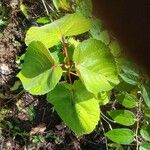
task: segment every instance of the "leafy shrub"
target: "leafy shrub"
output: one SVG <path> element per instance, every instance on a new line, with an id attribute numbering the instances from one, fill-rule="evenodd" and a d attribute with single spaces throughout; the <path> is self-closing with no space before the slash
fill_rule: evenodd
<path id="1" fill-rule="evenodd" d="M 148 79 L 129 61 L 125 58 L 121 52 L 121 47 L 118 43 L 117 40 L 112 37 L 99 20 L 93 18 L 91 14 L 92 10 L 91 4 L 86 6 L 86 1 L 78 0 L 74 9 L 68 1 L 53 1 L 58 12 L 63 9 L 64 10 L 71 13 L 40 27 L 31 27 L 27 32 L 25 42 L 28 47 L 24 58 L 24 62 L 21 70 L 17 76 L 20 78 L 25 90 L 34 95 L 42 95 L 47 94 L 47 100 L 52 104 L 59 115 L 67 125 L 77 136 L 90 133 L 96 128 L 100 118 L 104 119 L 123 126 L 123 128 L 112 129 L 105 134 L 112 141 L 116 143 L 120 146 L 120 144 L 126 145 L 131 144 L 134 140 L 135 135 L 137 142 L 137 148 L 139 145 L 138 138 L 139 126 L 140 122 L 139 117 L 134 114 L 132 110 L 137 109 L 137 115 L 138 115 L 143 111 L 142 108 L 144 108 L 146 117 L 150 118 L 150 93 Z M 107 111 L 112 120 L 110 119 L 101 112 L 100 107 L 107 104 L 113 95 L 123 109 Z M 143 127 L 140 132 L 142 137 L 147 141 L 149 141 L 149 137 L 148 133 L 149 129 L 149 120 L 148 125 Z M 135 121 L 137 125 L 135 133 L 127 127 L 135 125 Z M 142 149 L 149 146 L 149 144 L 144 144 L 139 147 Z"/>

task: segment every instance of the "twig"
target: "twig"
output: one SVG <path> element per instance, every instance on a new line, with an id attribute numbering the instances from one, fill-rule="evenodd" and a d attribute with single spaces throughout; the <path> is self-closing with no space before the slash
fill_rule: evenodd
<path id="1" fill-rule="evenodd" d="M 44 0 L 42 0 L 42 2 L 48 16 L 49 16 L 49 12 L 47 8 Z"/>
<path id="2" fill-rule="evenodd" d="M 101 114 L 104 118 L 113 123 L 117 123 L 106 116 L 101 112 Z"/>
<path id="3" fill-rule="evenodd" d="M 112 127 L 110 123 L 102 116 L 101 117 L 108 125 L 111 130 L 112 130 Z"/>
<path id="4" fill-rule="evenodd" d="M 106 150 L 109 150 L 108 145 L 107 136 L 106 138 L 105 132 L 106 134 L 102 121 L 100 121 L 101 126 L 103 131 L 105 140 Z"/>

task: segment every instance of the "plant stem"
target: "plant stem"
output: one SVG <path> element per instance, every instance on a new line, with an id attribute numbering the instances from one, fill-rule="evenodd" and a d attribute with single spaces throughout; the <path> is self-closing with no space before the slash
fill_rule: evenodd
<path id="1" fill-rule="evenodd" d="M 69 58 L 67 47 L 67 45 L 63 36 L 62 38 L 63 50 L 66 61 L 66 65 L 68 70 L 67 73 L 69 81 L 69 83 L 73 84 L 72 83 L 71 74 L 70 75 L 71 69 L 71 64 Z"/>
<path id="2" fill-rule="evenodd" d="M 105 115 L 101 112 L 101 114 L 104 118 L 113 123 L 117 123 L 116 122 L 110 119 Z"/>
<path id="3" fill-rule="evenodd" d="M 112 129 L 112 127 L 110 123 L 102 116 L 101 117 L 108 125 L 110 129 L 111 131 Z"/>
<path id="4" fill-rule="evenodd" d="M 136 150 L 139 150 L 139 143 L 140 145 L 138 138 L 138 136 L 140 124 L 141 115 L 140 117 L 141 113 L 141 108 L 142 100 L 142 96 L 140 96 L 137 110 L 137 116 L 136 114 L 137 118 L 136 129 L 135 133 L 136 141 Z"/>
<path id="5" fill-rule="evenodd" d="M 49 12 L 47 8 L 44 0 L 42 0 L 42 2 L 48 16 L 49 16 Z"/>

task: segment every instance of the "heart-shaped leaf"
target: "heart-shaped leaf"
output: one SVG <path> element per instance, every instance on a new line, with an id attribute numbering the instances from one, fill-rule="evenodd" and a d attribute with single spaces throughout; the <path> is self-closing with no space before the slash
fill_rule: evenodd
<path id="1" fill-rule="evenodd" d="M 65 84 L 61 84 L 56 86 L 55 89 L 48 93 L 48 94 L 47 98 L 49 102 L 53 104 L 55 109 L 60 116 L 69 127 L 78 135 L 88 134 L 94 130 L 99 120 L 100 114 L 99 104 L 97 100 L 95 99 L 93 94 L 88 92 L 84 86 L 80 81 L 76 81 L 73 86 L 69 85 L 69 86 Z"/>
<path id="2" fill-rule="evenodd" d="M 69 36 L 73 36 L 81 34 L 88 31 L 91 27 L 92 23 L 90 19 L 83 17 L 81 14 L 77 13 L 73 13 L 75 14 L 70 14 L 63 17 L 62 18 L 55 21 L 49 24 L 45 25 L 41 27 L 31 27 L 28 31 L 26 35 L 26 39 L 25 40 L 27 45 L 31 43 L 33 41 L 39 41 L 43 43 L 47 48 L 49 48 L 55 45 L 60 41 L 61 41 L 62 37 Z"/>
<path id="3" fill-rule="evenodd" d="M 28 47 L 27 52 L 24 59 L 24 63 L 22 69 L 18 75 L 17 75 L 20 79 L 21 80 L 24 87 L 24 88 L 32 94 L 35 95 L 40 95 L 45 94 L 52 90 L 56 85 L 59 81 L 62 75 L 62 71 L 61 67 L 57 66 L 57 64 L 55 64 L 55 60 L 54 59 L 50 53 L 41 42 L 32 42 Z"/>
<path id="4" fill-rule="evenodd" d="M 107 132 L 106 135 L 110 140 L 114 142 L 119 144 L 128 145 L 132 143 L 134 139 L 134 134 L 132 130 L 124 128 L 117 128 L 119 129 L 114 129 L 110 131 Z"/>
<path id="5" fill-rule="evenodd" d="M 94 39 L 89 39 L 79 44 L 75 50 L 73 59 L 74 59 L 76 68 L 80 78 L 81 79 L 88 90 L 93 93 L 98 93 L 98 92 L 111 90 L 115 85 L 119 83 L 118 75 L 117 70 L 116 64 L 112 54 L 110 53 L 110 49 L 102 42 L 98 40 Z"/>

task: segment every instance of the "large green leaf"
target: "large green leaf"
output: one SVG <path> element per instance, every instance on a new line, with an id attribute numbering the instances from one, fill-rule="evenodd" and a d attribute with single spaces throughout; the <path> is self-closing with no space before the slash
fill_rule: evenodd
<path id="1" fill-rule="evenodd" d="M 121 105 L 122 104 L 124 107 L 129 108 L 133 108 L 138 106 L 138 104 L 137 99 L 134 95 L 126 93 L 123 93 L 119 95 L 118 94 L 117 99 Z"/>
<path id="2" fill-rule="evenodd" d="M 126 126 L 130 126 L 134 124 L 136 120 L 136 118 L 134 114 L 130 111 L 126 110 L 111 110 L 113 111 L 109 111 L 108 113 L 114 121 L 117 121 L 115 122 Z"/>
<path id="3" fill-rule="evenodd" d="M 78 45 L 74 53 L 74 57 L 75 66 L 79 75 L 80 78 L 83 82 L 88 90 L 93 93 L 97 93 L 101 91 L 106 91 L 110 90 L 116 85 L 119 83 L 118 75 L 115 61 L 111 53 L 110 54 L 110 49 L 102 42 L 98 40 L 94 39 L 90 39 L 88 40 L 87 40 Z"/>
<path id="4" fill-rule="evenodd" d="M 107 132 L 106 135 L 110 140 L 114 142 L 119 144 L 128 145 L 132 143 L 134 139 L 134 134 L 132 130 L 124 128 L 117 128 L 119 129 L 114 129 L 110 131 Z"/>
<path id="5" fill-rule="evenodd" d="M 50 53 L 41 42 L 32 42 L 28 47 L 27 52 L 24 59 L 24 63 L 22 69 L 18 75 L 17 75 L 20 79 L 21 80 L 24 87 L 24 88 L 32 94 L 35 95 L 40 95 L 48 93 L 48 92 L 54 88 L 59 81 L 62 75 L 62 70 L 56 63 L 55 65 L 55 61 L 53 58 Z"/>
<path id="6" fill-rule="evenodd" d="M 150 143 L 144 143 L 146 144 L 141 144 L 139 148 L 139 150 L 150 150 Z"/>
<path id="7" fill-rule="evenodd" d="M 141 88 L 143 98 L 147 106 L 150 107 L 150 87 L 147 85 L 142 85 Z"/>
<path id="8" fill-rule="evenodd" d="M 145 139 L 145 140 L 150 142 L 150 126 L 148 125 L 143 125 L 140 131 L 141 136 Z"/>
<path id="9" fill-rule="evenodd" d="M 49 48 L 55 45 L 60 41 L 61 41 L 62 37 L 68 36 L 72 36 L 81 34 L 89 30 L 92 24 L 91 20 L 82 16 L 82 15 L 78 13 L 73 13 L 75 14 L 69 14 L 49 24 L 45 25 L 41 27 L 31 27 L 28 31 L 26 35 L 26 39 L 25 40 L 27 45 L 31 43 L 33 41 L 39 41 L 43 43 L 47 48 Z"/>
<path id="10" fill-rule="evenodd" d="M 100 118 L 100 113 L 99 104 L 97 100 L 93 97 L 93 94 L 89 93 L 84 86 L 80 81 L 76 81 L 73 86 L 64 84 L 57 85 L 55 89 L 48 93 L 48 101 L 53 104 L 55 109 L 60 116 L 69 127 L 78 135 L 88 134 L 89 133 L 93 131 L 97 124 Z"/>

